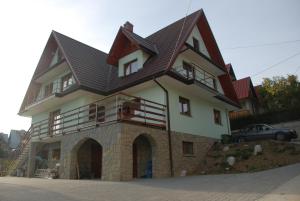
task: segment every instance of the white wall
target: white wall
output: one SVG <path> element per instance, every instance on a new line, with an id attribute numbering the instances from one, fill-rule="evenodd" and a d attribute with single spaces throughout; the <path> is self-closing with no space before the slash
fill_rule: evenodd
<path id="1" fill-rule="evenodd" d="M 138 69 L 141 69 L 146 60 L 149 58 L 149 55 L 141 50 L 137 50 L 119 59 L 118 68 L 118 73 L 119 77 L 125 76 L 124 75 L 124 65 L 129 62 L 133 60 L 137 59 L 138 65 Z"/>
<path id="2" fill-rule="evenodd" d="M 191 33 L 186 42 L 190 45 L 193 46 L 193 37 L 197 39 L 199 42 L 199 46 L 200 52 L 210 58 L 210 56 L 208 52 L 203 39 L 201 35 L 197 26 L 194 26 L 194 27 Z"/>
<path id="3" fill-rule="evenodd" d="M 220 138 L 221 134 L 227 134 L 230 129 L 228 123 L 228 113 L 225 108 L 222 107 L 209 102 L 198 98 L 192 94 L 188 94 L 182 91 L 180 91 L 171 86 L 163 86 L 168 89 L 169 93 L 170 110 L 171 122 L 171 130 L 174 131 L 188 133 L 192 134 L 216 138 Z M 158 86 L 154 86 L 146 89 L 143 88 L 141 91 L 134 93 L 135 96 L 139 96 L 149 100 L 155 101 L 166 105 L 165 95 L 162 89 Z M 181 115 L 179 109 L 179 95 L 190 100 L 191 116 Z M 222 120 L 222 125 L 214 124 L 214 115 L 213 110 L 216 109 L 220 111 Z"/>

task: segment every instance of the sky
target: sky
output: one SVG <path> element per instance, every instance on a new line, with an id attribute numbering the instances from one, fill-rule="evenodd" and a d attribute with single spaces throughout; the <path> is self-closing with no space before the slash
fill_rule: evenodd
<path id="1" fill-rule="evenodd" d="M 0 90 L 1 94 L 0 105 L 0 132 L 9 133 L 10 129 L 23 129 L 27 130 L 30 126 L 30 118 L 22 117 L 17 115 L 19 109 L 34 71 L 51 32 L 51 30 L 55 30 L 105 52 L 109 51 L 115 36 L 120 26 L 129 20 L 134 26 L 134 32 L 144 37 L 185 16 L 187 12 L 190 13 L 203 8 L 224 59 L 226 63 L 232 63 L 238 79 L 250 76 L 255 85 L 260 84 L 264 77 L 285 76 L 289 74 L 296 74 L 300 77 L 300 0 L 175 0 L 125 0 L 60 0 L 12 0 L 6 1 L 0 0 Z M 272 69 L 262 71 L 278 63 Z"/>

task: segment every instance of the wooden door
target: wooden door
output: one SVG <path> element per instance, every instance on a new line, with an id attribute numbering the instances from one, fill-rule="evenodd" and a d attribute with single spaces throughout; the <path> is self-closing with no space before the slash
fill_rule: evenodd
<path id="1" fill-rule="evenodd" d="M 137 155 L 137 146 L 135 142 L 133 145 L 133 178 L 137 178 L 138 176 L 138 171 L 137 173 L 138 169 L 138 163 L 137 159 L 138 161 L 137 157 L 138 153 Z"/>
<path id="2" fill-rule="evenodd" d="M 93 143 L 91 146 L 91 172 L 94 174 L 94 178 L 101 178 L 102 172 L 102 148 L 99 144 Z"/>

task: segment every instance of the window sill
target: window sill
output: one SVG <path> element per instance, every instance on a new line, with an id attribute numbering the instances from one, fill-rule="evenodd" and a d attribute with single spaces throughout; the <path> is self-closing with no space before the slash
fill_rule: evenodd
<path id="1" fill-rule="evenodd" d="M 190 114 L 182 113 L 180 112 L 181 115 L 188 117 L 192 117 L 192 115 Z"/>

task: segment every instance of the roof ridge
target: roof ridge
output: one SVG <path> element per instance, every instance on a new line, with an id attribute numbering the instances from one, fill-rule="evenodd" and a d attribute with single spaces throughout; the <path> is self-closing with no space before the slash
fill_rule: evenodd
<path id="1" fill-rule="evenodd" d="M 104 54 L 108 55 L 109 54 L 105 52 L 89 45 L 82 42 L 73 38 L 63 34 L 54 30 L 52 30 L 52 33 L 55 35 L 60 35 L 67 38 L 72 40 L 85 46 L 89 48 L 91 48 Z"/>
<path id="2" fill-rule="evenodd" d="M 200 9 L 196 11 L 182 18 L 181 18 L 178 20 L 162 28 L 151 34 L 144 38 L 147 39 L 148 41 L 148 39 L 159 32 L 160 32 L 170 27 L 184 19 L 196 14 L 199 13 L 203 12 L 203 9 Z"/>

